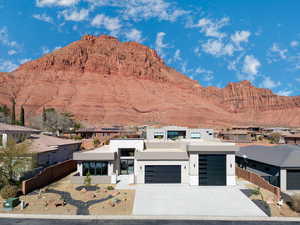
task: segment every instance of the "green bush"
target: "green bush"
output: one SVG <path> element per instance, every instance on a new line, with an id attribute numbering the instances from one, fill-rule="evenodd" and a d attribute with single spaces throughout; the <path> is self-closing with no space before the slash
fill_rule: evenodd
<path id="1" fill-rule="evenodd" d="M 17 195 L 19 191 L 18 187 L 16 186 L 11 185 L 7 185 L 5 186 L 1 189 L 1 193 L 0 193 L 2 198 L 5 199 L 7 199 L 17 197 Z"/>
<path id="2" fill-rule="evenodd" d="M 98 138 L 94 138 L 93 141 L 94 146 L 96 147 L 100 144 L 100 140 Z"/>
<path id="3" fill-rule="evenodd" d="M 112 186 L 107 186 L 107 190 L 114 190 L 114 187 Z"/>
<path id="4" fill-rule="evenodd" d="M 84 182 L 85 186 L 91 186 L 91 176 L 89 172 L 85 175 L 87 176 L 84 178 Z"/>
<path id="5" fill-rule="evenodd" d="M 300 194 L 295 194 L 291 196 L 291 206 L 294 211 L 299 212 L 300 212 Z"/>
<path id="6" fill-rule="evenodd" d="M 76 135 L 72 137 L 74 140 L 82 140 L 82 137 L 80 135 Z"/>
<path id="7" fill-rule="evenodd" d="M 253 190 L 252 191 L 252 195 L 260 195 L 261 194 L 260 187 L 258 187 Z"/>

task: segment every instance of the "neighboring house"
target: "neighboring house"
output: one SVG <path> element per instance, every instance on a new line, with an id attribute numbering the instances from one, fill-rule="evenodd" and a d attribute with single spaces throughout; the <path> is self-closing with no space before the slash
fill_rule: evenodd
<path id="1" fill-rule="evenodd" d="M 213 129 L 203 129 L 191 128 L 175 126 L 166 126 L 164 127 L 158 128 L 148 127 L 144 130 L 146 130 L 143 136 L 148 140 L 166 140 L 185 139 L 202 139 L 211 140 L 214 138 L 213 133 Z"/>
<path id="2" fill-rule="evenodd" d="M 293 134 L 291 135 L 287 135 L 283 136 L 284 140 L 284 143 L 287 144 L 296 145 L 300 145 L 300 134 Z"/>
<path id="3" fill-rule="evenodd" d="M 219 137 L 224 140 L 236 143 L 247 143 L 251 142 L 251 135 L 248 131 L 240 130 L 234 130 L 232 131 L 223 131 L 219 133 Z"/>
<path id="4" fill-rule="evenodd" d="M 30 148 L 30 152 L 35 156 L 35 162 L 38 167 L 45 167 L 61 162 L 72 159 L 73 157 L 73 153 L 80 150 L 81 141 L 76 141 L 69 139 L 60 138 L 41 134 L 39 135 L 32 135 L 29 139 L 31 142 Z"/>
<path id="5" fill-rule="evenodd" d="M 77 161 L 78 169 L 78 173 L 72 177 L 72 182 L 80 184 L 84 183 L 86 174 L 91 174 L 92 183 L 113 183 L 120 182 L 141 184 L 160 183 L 178 183 L 194 185 L 235 185 L 235 153 L 240 148 L 233 143 L 223 143 L 219 140 L 211 138 L 213 131 L 208 130 L 211 134 L 204 132 L 202 137 L 200 130 L 195 128 L 195 136 L 191 140 L 191 130 L 174 129 L 176 127 L 171 127 L 172 129 L 150 129 L 150 134 L 147 134 L 148 139 L 112 139 L 109 144 L 97 149 L 90 151 L 74 153 L 73 159 Z M 154 134 L 158 136 L 158 133 L 164 137 L 153 138 Z M 169 138 L 177 140 L 166 140 Z"/>
<path id="6" fill-rule="evenodd" d="M 237 164 L 259 175 L 269 182 L 275 186 L 280 187 L 281 191 L 292 190 L 300 190 L 300 148 L 296 146 L 288 145 L 266 146 L 248 145 L 250 146 L 240 147 L 240 151 L 237 153 L 236 160 Z"/>
<path id="7" fill-rule="evenodd" d="M 82 128 L 75 131 L 75 133 L 83 138 L 87 139 L 92 138 L 99 138 L 100 140 L 109 139 L 116 136 L 131 135 L 136 133 L 133 130 L 127 129 L 121 126 L 114 126 L 112 127 L 108 127 L 96 128 L 98 127 L 90 128 Z"/>
<path id="8" fill-rule="evenodd" d="M 13 125 L 2 123 L 0 123 L 0 133 L 1 139 L 0 146 L 6 146 L 7 141 L 9 137 L 14 139 L 17 143 L 21 142 L 25 140 L 33 134 L 37 134 L 41 132 L 41 131 L 26 127 L 21 126 Z"/>

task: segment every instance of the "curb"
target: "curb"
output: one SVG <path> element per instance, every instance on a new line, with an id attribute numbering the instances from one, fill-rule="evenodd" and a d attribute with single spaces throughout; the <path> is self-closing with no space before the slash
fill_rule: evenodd
<path id="1" fill-rule="evenodd" d="M 51 220 L 55 219 L 66 220 L 79 220 L 77 219 L 84 220 L 200 220 L 213 221 L 211 220 L 218 221 L 271 221 L 300 222 L 300 217 L 230 217 L 208 216 L 134 216 L 130 215 L 126 216 L 119 215 L 53 215 L 31 214 L 7 214 L 0 214 L 0 218 L 24 219 L 46 219 Z"/>

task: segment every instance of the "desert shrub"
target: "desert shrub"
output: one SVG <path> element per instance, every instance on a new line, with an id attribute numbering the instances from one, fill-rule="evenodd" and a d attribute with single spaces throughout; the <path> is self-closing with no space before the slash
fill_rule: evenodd
<path id="1" fill-rule="evenodd" d="M 84 180 L 85 187 L 86 186 L 91 186 L 91 176 L 89 172 L 88 172 L 85 177 Z"/>
<path id="2" fill-rule="evenodd" d="M 281 135 L 278 133 L 273 133 L 269 135 L 269 140 L 271 144 L 278 144 L 280 140 Z"/>
<path id="3" fill-rule="evenodd" d="M 82 137 L 80 135 L 76 135 L 72 137 L 74 138 L 72 139 L 77 140 L 82 140 Z"/>
<path id="4" fill-rule="evenodd" d="M 17 186 L 9 185 L 4 186 L 1 190 L 1 194 L 0 192 L 2 198 L 4 199 L 13 198 L 17 196 L 19 190 Z"/>
<path id="5" fill-rule="evenodd" d="M 95 147 L 99 145 L 100 144 L 100 140 L 98 138 L 94 138 L 93 141 L 93 143 Z"/>
<path id="6" fill-rule="evenodd" d="M 107 186 L 107 190 L 114 190 L 114 187 L 112 186 Z"/>
<path id="7" fill-rule="evenodd" d="M 291 206 L 294 211 L 299 212 L 300 212 L 300 194 L 295 194 L 291 196 Z"/>
<path id="8" fill-rule="evenodd" d="M 258 187 L 252 190 L 252 195 L 260 195 L 261 194 L 260 187 Z"/>

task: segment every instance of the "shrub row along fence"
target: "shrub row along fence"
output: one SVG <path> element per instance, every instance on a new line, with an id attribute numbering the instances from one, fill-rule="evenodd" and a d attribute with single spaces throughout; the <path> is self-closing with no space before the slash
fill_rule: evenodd
<path id="1" fill-rule="evenodd" d="M 236 176 L 237 176 L 246 180 L 254 184 L 275 194 L 277 202 L 278 201 L 281 199 L 281 192 L 279 187 L 274 186 L 258 175 L 254 173 L 248 171 L 238 167 L 236 167 Z"/>
<path id="2" fill-rule="evenodd" d="M 46 168 L 40 172 L 40 173 L 33 177 L 29 179 L 22 182 L 22 190 L 23 194 L 26 194 L 31 192 L 37 189 L 42 188 L 66 176 L 75 171 L 76 171 L 76 162 L 72 160 L 68 160 L 68 161 L 63 162 Z"/>

